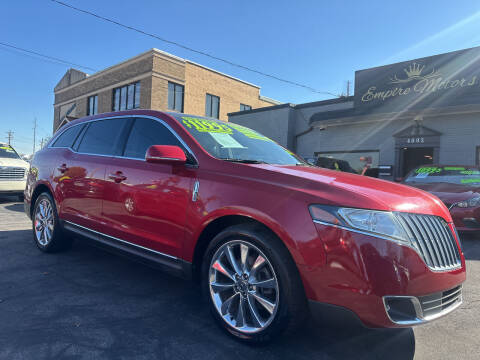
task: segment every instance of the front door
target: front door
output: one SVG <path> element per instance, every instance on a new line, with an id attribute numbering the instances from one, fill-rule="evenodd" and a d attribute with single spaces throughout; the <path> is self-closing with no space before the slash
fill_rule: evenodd
<path id="1" fill-rule="evenodd" d="M 147 118 L 136 118 L 125 146 L 123 156 L 114 158 L 107 167 L 105 194 L 103 205 L 103 216 L 107 229 L 107 234 L 126 241 L 173 256 L 180 257 L 183 244 L 187 208 L 190 204 L 193 182 L 196 171 L 188 166 L 156 163 L 148 163 L 144 160 L 147 148 L 152 145 L 176 145 L 182 147 L 181 143 L 170 130 L 159 121 Z"/>
<path id="2" fill-rule="evenodd" d="M 402 151 L 403 167 L 402 165 L 403 172 L 402 176 L 406 176 L 410 171 L 419 166 L 424 165 L 433 164 L 434 148 L 432 147 L 415 147 L 411 148 L 403 148 Z"/>

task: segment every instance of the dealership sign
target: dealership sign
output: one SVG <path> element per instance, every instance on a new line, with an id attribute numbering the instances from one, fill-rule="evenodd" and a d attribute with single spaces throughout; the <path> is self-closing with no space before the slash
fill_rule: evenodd
<path id="1" fill-rule="evenodd" d="M 410 110 L 472 104 L 480 104 L 480 47 L 464 50 L 375 68 L 357 71 L 355 77 L 355 106 L 358 111 L 366 110 L 374 112 L 398 112 Z"/>

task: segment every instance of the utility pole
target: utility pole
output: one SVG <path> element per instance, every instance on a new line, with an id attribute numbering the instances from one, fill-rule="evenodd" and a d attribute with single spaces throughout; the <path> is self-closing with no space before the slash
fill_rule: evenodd
<path id="1" fill-rule="evenodd" d="M 36 136 L 37 120 L 35 116 L 34 120 L 33 135 L 33 152 L 32 154 L 36 153 L 35 152 L 36 144 Z"/>
<path id="2" fill-rule="evenodd" d="M 347 97 L 350 96 L 350 80 L 347 80 L 347 86 L 346 93 Z"/>
<path id="3" fill-rule="evenodd" d="M 11 145 L 11 142 L 13 138 L 13 131 L 11 130 L 10 129 L 7 133 L 8 145 Z"/>

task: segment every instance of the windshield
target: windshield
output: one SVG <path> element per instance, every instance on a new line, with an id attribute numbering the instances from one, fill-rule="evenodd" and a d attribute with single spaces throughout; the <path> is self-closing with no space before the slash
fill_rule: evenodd
<path id="1" fill-rule="evenodd" d="M 443 167 L 429 166 L 420 167 L 411 172 L 405 180 L 406 183 L 447 183 L 463 185 L 473 185 L 477 186 L 480 185 L 480 169 L 477 167 L 465 167 L 447 166 Z"/>
<path id="2" fill-rule="evenodd" d="M 12 147 L 8 145 L 2 144 L 0 144 L 0 158 L 7 158 L 20 159 L 20 157 Z"/>
<path id="3" fill-rule="evenodd" d="M 307 165 L 304 161 L 288 150 L 279 145 L 272 140 L 251 129 L 232 123 L 209 119 L 194 117 L 174 115 L 177 119 L 185 128 L 200 144 L 208 153 L 217 158 L 228 161 L 252 163 L 263 163 L 283 165 Z"/>

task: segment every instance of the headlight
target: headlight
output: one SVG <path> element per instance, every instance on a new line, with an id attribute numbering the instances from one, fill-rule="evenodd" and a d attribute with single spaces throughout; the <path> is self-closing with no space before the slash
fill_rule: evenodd
<path id="1" fill-rule="evenodd" d="M 455 204 L 453 205 L 462 208 L 475 207 L 480 206 L 480 197 L 474 197 L 466 201 L 462 201 Z"/>
<path id="2" fill-rule="evenodd" d="M 339 226 L 352 229 L 381 237 L 407 245 L 411 244 L 405 231 L 397 219 L 394 213 L 386 211 L 367 210 L 363 209 L 343 208 L 321 205 L 311 205 L 309 208 L 313 220 L 320 222 Z"/>

